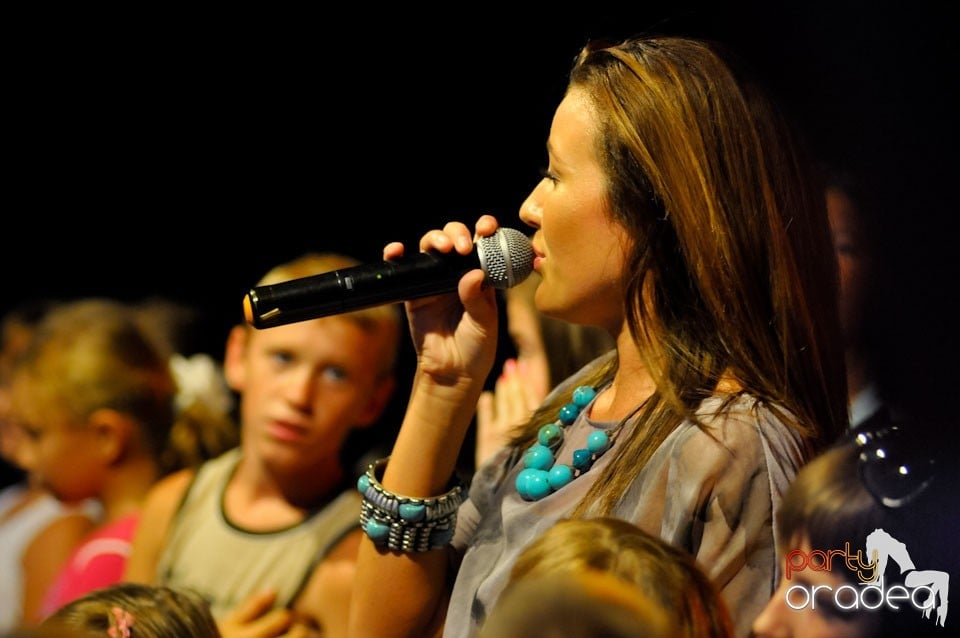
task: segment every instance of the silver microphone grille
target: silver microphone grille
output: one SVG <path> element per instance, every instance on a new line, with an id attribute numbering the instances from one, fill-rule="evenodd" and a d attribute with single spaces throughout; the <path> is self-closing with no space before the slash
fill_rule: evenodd
<path id="1" fill-rule="evenodd" d="M 512 228 L 504 227 L 489 236 L 480 238 L 477 242 L 476 249 L 482 268 L 486 274 L 486 282 L 496 288 L 503 289 L 513 287 L 527 278 L 533 270 L 534 253 L 529 238 L 520 231 Z"/>

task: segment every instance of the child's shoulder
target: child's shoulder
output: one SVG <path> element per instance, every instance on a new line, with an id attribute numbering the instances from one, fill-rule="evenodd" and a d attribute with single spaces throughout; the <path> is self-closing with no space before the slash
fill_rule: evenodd
<path id="1" fill-rule="evenodd" d="M 234 448 L 197 466 L 181 469 L 166 476 L 153 485 L 148 496 L 148 503 L 154 500 L 165 502 L 172 500 L 176 505 L 195 481 L 218 481 L 221 476 L 230 474 L 240 459 L 239 448 Z"/>
<path id="2" fill-rule="evenodd" d="M 185 468 L 164 477 L 156 482 L 148 492 L 143 505 L 143 511 L 147 516 L 159 512 L 171 512 L 177 508 L 184 495 L 197 474 L 196 468 Z"/>

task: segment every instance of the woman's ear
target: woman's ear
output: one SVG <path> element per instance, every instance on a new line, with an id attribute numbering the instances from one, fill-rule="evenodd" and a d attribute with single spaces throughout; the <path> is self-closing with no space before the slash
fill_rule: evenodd
<path id="1" fill-rule="evenodd" d="M 135 437 L 137 426 L 128 414 L 109 408 L 100 408 L 92 412 L 87 419 L 87 426 L 94 434 L 98 453 L 103 461 L 108 464 L 113 464 L 127 455 Z"/>
<path id="2" fill-rule="evenodd" d="M 237 325 L 232 328 L 227 338 L 224 360 L 224 375 L 230 389 L 236 392 L 242 392 L 245 385 L 246 372 L 245 357 L 251 328 L 243 325 Z"/>

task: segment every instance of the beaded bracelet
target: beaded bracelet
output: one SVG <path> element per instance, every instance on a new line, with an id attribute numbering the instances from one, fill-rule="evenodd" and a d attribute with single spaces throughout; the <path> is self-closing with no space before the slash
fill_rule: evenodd
<path id="1" fill-rule="evenodd" d="M 432 498 L 418 498 L 401 496 L 384 489 L 377 476 L 387 464 L 389 456 L 371 464 L 357 482 L 358 490 L 363 497 L 361 507 L 360 524 L 366 534 L 376 545 L 393 551 L 412 552 L 423 552 L 442 548 L 449 544 L 456 526 L 457 511 L 464 498 L 463 485 L 455 480 L 447 494 Z"/>

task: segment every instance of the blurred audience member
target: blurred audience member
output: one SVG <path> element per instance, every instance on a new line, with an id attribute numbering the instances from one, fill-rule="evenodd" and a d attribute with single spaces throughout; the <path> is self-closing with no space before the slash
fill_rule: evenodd
<path id="1" fill-rule="evenodd" d="M 92 528 L 99 513 L 99 505 L 92 499 L 75 503 L 62 503 L 47 490 L 35 473 L 23 473 L 21 479 L 0 489 L 0 616 L 0 634 L 24 627 L 37 617 L 43 596 L 68 558 L 71 551 Z M 53 302 L 29 301 L 21 304 L 4 315 L 0 329 L 0 458 L 18 468 L 24 432 L 10 414 L 10 384 L 16 362 L 28 346 L 35 327 Z"/>
<path id="2" fill-rule="evenodd" d="M 757 636 L 797 637 L 801 636 L 846 637 L 943 636 L 956 634 L 957 619 L 948 618 L 949 586 L 960 578 L 960 561 L 954 547 L 960 526 L 958 448 L 937 432 L 957 427 L 955 423 L 945 427 L 916 423 L 861 430 L 805 465 L 786 494 L 777 517 L 778 543 L 783 562 L 779 587 L 752 627 Z"/>
<path id="3" fill-rule="evenodd" d="M 152 489 L 127 572 L 128 580 L 192 588 L 209 600 L 224 636 L 277 636 L 291 626 L 319 629 L 328 637 L 344 635 L 357 547 L 360 541 L 359 500 L 352 460 L 344 458 L 344 445 L 352 431 L 375 426 L 395 389 L 395 367 L 401 332 L 400 308 L 395 304 L 261 329 L 239 324 L 229 333 L 224 360 L 227 381 L 240 398 L 241 445 L 200 467 L 170 476 Z M 257 285 L 267 285 L 357 265 L 356 261 L 340 254 L 308 254 L 272 269 Z"/>
<path id="4" fill-rule="evenodd" d="M 151 485 L 161 477 L 194 461 L 195 450 L 176 450 L 178 429 L 199 427 L 193 419 L 177 420 L 176 385 L 166 353 L 146 334 L 135 311 L 127 304 L 102 297 L 63 302 L 44 316 L 14 372 L 12 387 L 12 412 L 26 433 L 21 461 L 58 498 L 66 503 L 88 498 L 98 499 L 103 509 L 103 520 L 75 549 L 45 597 L 40 613 L 43 617 L 86 592 L 121 581 L 143 499 Z"/>
<path id="5" fill-rule="evenodd" d="M 684 635 L 673 630 L 666 610 L 634 588 L 624 585 L 623 581 L 610 573 L 590 570 L 582 572 L 564 573 L 553 572 L 527 578 L 505 591 L 497 605 L 479 631 L 478 638 L 675 638 Z"/>
<path id="6" fill-rule="evenodd" d="M 235 401 L 224 375 L 222 363 L 209 353 L 203 337 L 205 318 L 202 312 L 182 302 L 162 296 L 151 296 L 133 305 L 142 327 L 168 361 L 177 386 L 176 404 L 178 427 L 170 433 L 176 440 L 167 448 L 185 456 L 171 461 L 180 467 L 194 467 L 239 444 L 239 428 L 234 417 Z"/>
<path id="7" fill-rule="evenodd" d="M 626 588 L 637 590 L 663 613 L 668 626 L 676 636 L 686 638 L 727 638 L 733 636 L 733 626 L 729 610 L 718 589 L 690 554 L 622 519 L 601 517 L 586 519 L 561 519 L 529 545 L 517 558 L 502 596 L 506 597 L 513 587 L 532 578 L 553 574 L 571 575 L 594 571 L 604 572 L 617 577 Z"/>
<path id="8" fill-rule="evenodd" d="M 871 188 L 875 188 L 864 170 L 830 165 L 826 167 L 826 206 L 839 266 L 840 284 L 840 311 L 844 340 L 850 412 L 850 426 L 855 429 L 871 420 L 889 420 L 889 408 L 882 399 L 877 377 L 877 357 L 884 355 L 882 343 L 877 334 L 885 320 L 878 304 L 881 272 L 878 262 L 879 211 L 873 203 Z"/>
<path id="9" fill-rule="evenodd" d="M 36 635 L 40 638 L 221 638 L 207 602 L 194 592 L 165 587 L 158 587 L 132 583 L 118 583 L 91 592 L 65 605 L 41 623 Z"/>

